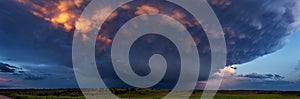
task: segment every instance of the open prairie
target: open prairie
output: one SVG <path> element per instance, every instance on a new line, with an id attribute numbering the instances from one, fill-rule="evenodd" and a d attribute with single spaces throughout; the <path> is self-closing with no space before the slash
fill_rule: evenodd
<path id="1" fill-rule="evenodd" d="M 85 99 L 85 98 L 81 92 L 80 89 L 6 89 L 8 90 L 2 89 L 0 92 L 1 95 L 9 97 L 13 99 Z M 300 97 L 300 92 L 298 91 L 269 91 L 247 90 L 222 90 L 217 92 L 217 94 L 214 99 L 299 99 Z M 170 90 L 158 89 L 126 89 L 112 88 L 111 91 L 115 94 L 122 99 L 159 99 L 161 98 L 170 92 Z M 196 90 L 198 91 L 194 91 L 190 98 L 191 99 L 200 99 L 202 92 L 201 90 Z M 95 90 L 93 89 L 87 89 L 90 90 Z"/>

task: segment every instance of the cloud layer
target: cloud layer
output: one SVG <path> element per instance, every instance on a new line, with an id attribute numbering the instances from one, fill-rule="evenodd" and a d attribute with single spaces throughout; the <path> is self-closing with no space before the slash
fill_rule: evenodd
<path id="1" fill-rule="evenodd" d="M 284 79 L 284 77 L 277 74 L 264 74 L 253 73 L 249 74 L 242 74 L 237 76 L 246 78 L 257 79 L 263 79 L 263 80 L 267 79 L 276 80 L 280 80 Z"/>

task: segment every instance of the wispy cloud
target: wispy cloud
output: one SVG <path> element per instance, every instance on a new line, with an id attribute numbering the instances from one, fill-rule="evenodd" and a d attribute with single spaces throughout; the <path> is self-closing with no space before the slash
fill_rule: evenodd
<path id="1" fill-rule="evenodd" d="M 277 74 L 261 74 L 255 73 L 251 73 L 249 74 L 242 74 L 237 76 L 240 77 L 241 77 L 253 79 L 261 79 L 268 80 L 266 79 L 273 80 L 281 80 L 285 78 L 285 77 L 282 76 Z"/>
<path id="2" fill-rule="evenodd" d="M 44 80 L 48 77 L 46 76 L 40 76 L 29 74 L 27 74 L 26 77 L 23 78 L 23 80 Z"/>
<path id="3" fill-rule="evenodd" d="M 299 60 L 297 65 L 295 66 L 295 70 L 298 71 L 300 71 L 300 60 Z"/>
<path id="4" fill-rule="evenodd" d="M 298 87 L 300 84 L 300 80 L 298 81 L 290 81 L 284 80 L 284 76 L 283 76 L 276 74 L 268 74 L 252 73 L 248 73 L 250 74 L 232 75 L 224 77 L 222 83 L 220 87 L 221 90 L 300 90 L 300 87 Z M 204 88 L 205 83 L 203 82 L 199 82 L 198 87 L 199 89 Z"/>

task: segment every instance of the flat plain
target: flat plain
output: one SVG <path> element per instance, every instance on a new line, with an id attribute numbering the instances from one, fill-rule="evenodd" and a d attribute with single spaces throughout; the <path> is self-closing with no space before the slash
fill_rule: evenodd
<path id="1" fill-rule="evenodd" d="M 9 97 L 12 99 L 85 99 L 80 89 L 0 89 L 0 95 Z M 300 91 L 273 91 L 251 90 L 219 90 L 214 99 L 300 99 Z M 143 89 L 115 88 L 109 89 L 120 98 L 123 99 L 159 99 L 161 98 L 170 92 L 170 90 L 160 89 Z M 195 90 L 197 91 L 193 91 L 192 96 L 191 94 L 190 99 L 200 99 L 200 97 L 203 91 L 199 90 Z M 89 91 L 98 90 L 96 89 L 84 89 L 87 90 L 91 90 Z M 180 96 L 177 97 L 180 98 Z"/>

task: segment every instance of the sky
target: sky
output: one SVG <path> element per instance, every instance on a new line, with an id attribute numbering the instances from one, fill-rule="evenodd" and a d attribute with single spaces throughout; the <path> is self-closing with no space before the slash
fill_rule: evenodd
<path id="1" fill-rule="evenodd" d="M 72 42 L 73 36 L 78 37 L 88 43 L 92 40 L 85 33 L 89 32 L 100 20 L 105 20 L 104 24 L 100 28 L 95 47 L 96 49 L 96 62 L 105 83 L 110 87 L 130 87 L 119 78 L 113 70 L 110 54 L 111 49 L 111 45 L 118 29 L 129 20 L 137 16 L 145 14 L 163 14 L 172 17 L 184 26 L 190 33 L 194 40 L 199 52 L 201 65 L 198 88 L 201 89 L 208 77 L 211 61 L 211 54 L 209 41 L 204 32 L 207 28 L 201 25 L 193 15 L 181 7 L 168 1 L 152 0 L 138 0 L 125 4 L 114 10 L 109 6 L 97 11 L 87 19 L 78 20 L 85 7 L 89 4 L 90 0 L 71 0 L 67 1 L 47 0 L 15 0 L 5 1 L 1 0 L 0 6 L 0 88 L 78 88 L 74 73 L 72 62 Z M 225 72 L 225 76 L 220 89 L 232 90 L 236 89 L 249 90 L 300 90 L 300 51 L 299 40 L 300 32 L 296 30 L 300 27 L 300 2 L 296 0 L 207 0 L 211 6 L 219 20 L 225 34 L 227 50 L 227 57 L 226 64 L 216 69 L 220 71 L 212 71 L 215 76 L 218 76 L 220 72 Z M 135 42 L 132 49 L 134 53 L 130 55 L 132 67 L 137 74 L 144 75 L 149 72 L 148 64 L 149 56 L 156 54 L 160 54 L 164 56 L 168 65 L 167 73 L 161 82 L 153 87 L 164 88 L 170 88 L 176 83 L 177 77 L 180 73 L 180 58 L 176 46 L 167 38 L 157 35 L 147 35 Z M 172 25 L 169 20 L 161 19 L 162 24 Z M 103 17 L 103 13 L 108 13 L 113 11 L 108 18 Z M 75 29 L 83 33 L 80 35 L 74 35 Z M 186 45 L 187 51 L 190 43 L 184 41 Z M 178 32 L 183 31 L 178 27 Z M 132 38 L 128 33 L 128 39 Z M 220 39 L 217 35 L 214 39 Z M 194 68 L 188 68 L 190 71 Z"/>
<path id="2" fill-rule="evenodd" d="M 253 61 L 247 63 L 235 65 L 236 68 L 237 66 L 237 70 L 235 71 L 235 75 L 243 75 L 248 74 L 248 77 L 256 79 L 248 81 L 250 82 L 247 82 L 247 80 L 243 81 L 236 81 L 234 82 L 239 84 L 233 88 L 224 88 L 227 89 L 247 89 L 247 87 L 242 87 L 245 85 L 249 84 L 248 88 L 248 89 L 269 90 L 299 90 L 299 83 L 300 73 L 299 69 L 300 63 L 299 59 L 300 51 L 299 53 L 300 48 L 299 43 L 298 45 L 300 34 L 300 32 L 296 32 L 287 38 L 286 44 L 283 48 L 274 53 L 267 55 L 261 57 Z M 264 81 L 262 78 L 267 77 L 265 76 L 269 74 L 274 74 L 279 75 L 283 77 L 281 80 L 268 80 Z M 234 75 L 233 78 L 229 78 L 230 80 L 234 79 Z M 243 85 L 238 85 L 240 84 L 245 84 Z"/>
<path id="3" fill-rule="evenodd" d="M 285 75 L 287 78 L 285 79 L 292 80 L 297 80 L 297 76 L 300 76 L 299 74 L 299 70 L 297 66 L 299 66 L 299 59 L 300 51 L 299 53 L 300 48 L 299 44 L 296 43 L 300 41 L 299 36 L 300 38 L 300 32 L 295 32 L 295 33 L 291 35 L 287 41 L 287 43 L 285 47 L 274 53 L 261 57 L 254 61 L 248 63 L 237 65 L 236 65 L 239 69 L 237 72 L 238 74 L 245 73 L 257 72 L 262 73 L 271 73 L 269 72 L 277 73 L 281 75 Z"/>

